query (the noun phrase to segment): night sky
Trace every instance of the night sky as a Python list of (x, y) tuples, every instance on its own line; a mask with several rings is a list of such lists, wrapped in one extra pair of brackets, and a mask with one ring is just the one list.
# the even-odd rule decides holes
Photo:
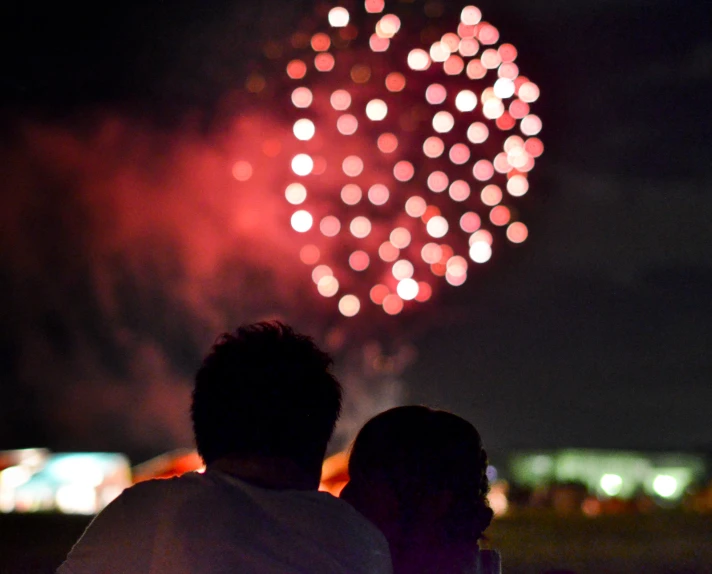
[[(0, 274), (2, 329), (0, 336), (0, 448), (47, 446), (57, 449), (124, 450), (137, 459), (191, 442), (186, 410), (191, 376), (215, 334), (242, 321), (279, 316), (322, 338), (348, 341), (336, 357), (354, 395), (375, 396), (363, 412), (398, 401), (422, 402), (448, 408), (472, 420), (491, 449), (565, 446), (704, 449), (712, 447), (712, 252), (712, 113), (712, 10), (708, 2), (583, 0), (481, 2), (483, 13), (520, 52), (518, 63), (540, 86), (546, 152), (536, 166), (526, 218), (531, 238), (521, 246), (504, 252), (461, 288), (445, 288), (415, 315), (352, 330), (323, 311), (312, 313), (294, 302), (311, 287), (303, 270), (273, 263), (288, 238), (261, 239), (243, 223), (227, 245), (211, 204), (194, 204), (194, 190), (210, 188), (225, 120), (223, 102), (244, 81), (258, 37), (280, 37), (311, 5), (307, 3), (188, 2), (99, 5), (92, 9), (63, 4), (39, 12), (31, 5), (20, 6), (8, 17), (0, 76), (2, 95)], [(371, 373), (377, 382), (358, 382), (365, 340), (379, 339), (385, 354), (401, 351), (392, 372)], [(249, 217), (255, 198), (232, 200)], [(158, 226), (149, 214), (165, 210)]]

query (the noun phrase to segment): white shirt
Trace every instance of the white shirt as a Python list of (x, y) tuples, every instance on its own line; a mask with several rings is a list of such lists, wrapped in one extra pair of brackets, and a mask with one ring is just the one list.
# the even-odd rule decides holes
[(219, 574), (391, 574), (391, 562), (387, 543), (380, 531), (346, 503), (324, 492), (292, 490), (273, 490), (257, 487), (218, 471), (210, 470), (203, 474), (191, 473), (172, 479), (147, 481), (129, 488), (98, 515), (68, 555), (57, 574), (114, 573), (178, 574), (199, 573)]

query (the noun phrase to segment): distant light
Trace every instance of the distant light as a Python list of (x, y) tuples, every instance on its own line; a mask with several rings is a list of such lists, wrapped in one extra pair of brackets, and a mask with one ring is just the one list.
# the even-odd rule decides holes
[(405, 88), (406, 82), (405, 76), (403, 74), (396, 72), (392, 72), (387, 75), (385, 82), (386, 87), (389, 91), (394, 92), (400, 92)]
[(532, 82), (526, 82), (519, 87), (518, 93), (518, 97), (524, 102), (528, 103), (532, 103), (536, 101), (539, 97), (540, 91), (537, 85)]
[(327, 52), (323, 52), (316, 55), (314, 60), (314, 64), (316, 69), (321, 72), (327, 72), (332, 70), (335, 64), (335, 60), (333, 56)]
[(415, 299), (418, 294), (419, 289), (419, 285), (413, 278), (407, 278), (400, 281), (399, 282), (396, 289), (397, 293), (402, 299), (407, 301)]
[(426, 101), (431, 104), (434, 105), (440, 104), (444, 102), (447, 96), (447, 89), (441, 84), (435, 83), (428, 86), (426, 90)]
[(530, 111), (530, 106), (526, 103), (519, 99), (514, 99), (509, 105), (509, 112), (512, 117), (516, 119), (521, 119), (528, 115)]
[(474, 80), (481, 79), (485, 77), (487, 73), (487, 68), (482, 64), (481, 60), (477, 59), (472, 59), (467, 65), (466, 69), (466, 73), (469, 78)]
[(385, 298), (389, 293), (389, 288), (382, 284), (377, 284), (372, 287), (370, 291), (370, 298), (375, 304), (380, 305), (382, 304)]
[(473, 167), (473, 176), (480, 181), (486, 181), (492, 178), (494, 174), (494, 168), (491, 162), (487, 160), (482, 159), (475, 163)]
[(96, 513), (98, 509), (97, 496), (96, 489), (92, 486), (85, 484), (79, 484), (73, 483), (62, 485), (56, 490), (55, 497), (55, 503), (59, 511), (66, 514), (81, 514), (90, 515)]
[(397, 149), (398, 145), (398, 139), (394, 134), (390, 133), (384, 133), (379, 136), (377, 141), (377, 145), (379, 149), (382, 153), (393, 153)]
[(330, 97), (330, 102), (332, 107), (336, 110), (343, 111), (349, 108), (351, 104), (352, 100), (351, 96), (349, 92), (343, 89), (338, 89), (333, 92)]
[(458, 286), (463, 285), (467, 278), (467, 273), (460, 275), (454, 275), (448, 270), (445, 274), (445, 278), (448, 283), (453, 286)]
[(421, 253), (421, 257), (425, 263), (432, 264), (438, 263), (441, 259), (443, 254), (442, 247), (435, 243), (428, 243), (423, 246)]
[(429, 235), (435, 238), (440, 238), (446, 235), (448, 230), (448, 225), (447, 221), (444, 217), (440, 216), (437, 216), (430, 218), (426, 225), (426, 229)]
[(473, 122), (469, 127), (467, 131), (467, 136), (469, 141), (475, 144), (480, 144), (487, 140), (489, 136), (489, 129), (484, 123), (480, 122)]
[(427, 181), (428, 188), (434, 192), (439, 193), (445, 190), (449, 184), (449, 180), (447, 174), (441, 171), (435, 171), (428, 176)]
[(477, 263), (483, 263), (487, 262), (491, 258), (492, 252), (491, 246), (487, 243), (482, 241), (475, 241), (471, 246), (469, 251), (469, 255), (472, 260)]
[(364, 64), (357, 64), (352, 67), (350, 74), (352, 79), (355, 83), (362, 84), (368, 82), (371, 76), (371, 70), (369, 66)]
[(317, 285), (322, 278), (326, 276), (333, 276), (333, 271), (329, 266), (325, 265), (318, 265), (313, 269), (312, 274), (312, 281)]
[(384, 101), (380, 99), (372, 99), (366, 106), (366, 114), (369, 119), (373, 121), (382, 121), (386, 116), (388, 111), (388, 107)]
[(382, 12), (385, 6), (385, 0), (365, 0), (365, 8), (368, 13), (378, 13)]
[(466, 144), (460, 143), (455, 143), (451, 148), (449, 152), (449, 157), (452, 162), (457, 165), (461, 165), (466, 163), (470, 158), (470, 150)]
[(328, 237), (332, 237), (336, 236), (339, 232), (341, 228), (341, 224), (338, 218), (332, 215), (328, 215), (323, 218), (320, 223), (320, 230), (322, 234)]
[(528, 191), (529, 187), (528, 181), (526, 177), (522, 175), (514, 175), (508, 180), (507, 185), (507, 190), (509, 194), (515, 197), (519, 197), (524, 195)]
[(509, 98), (514, 95), (515, 89), (514, 83), (512, 80), (505, 78), (499, 78), (494, 85), (494, 92), (497, 97), (501, 99)]
[(538, 138), (532, 137), (527, 139), (524, 145), (525, 150), (533, 157), (535, 158), (539, 157), (543, 154), (544, 148), (543, 142)]
[(32, 472), (25, 466), (18, 465), (6, 468), (0, 472), (0, 486), (4, 489), (12, 490), (28, 482), (32, 477)]
[(446, 111), (438, 111), (434, 116), (432, 122), (433, 127), (436, 132), (443, 133), (449, 132), (453, 128), (454, 124), (454, 120), (453, 115)]
[(409, 67), (414, 70), (419, 71), (427, 70), (430, 66), (430, 57), (427, 52), (421, 49), (413, 49), (408, 55), (407, 62)]
[(323, 276), (317, 284), (317, 289), (320, 295), (327, 297), (333, 297), (338, 292), (339, 286), (339, 282), (335, 277), (331, 276)]
[(454, 277), (461, 277), (467, 274), (468, 265), (466, 260), (462, 256), (456, 255), (449, 258), (446, 264), (447, 271)]
[(364, 164), (362, 159), (358, 156), (352, 155), (345, 158), (342, 163), (342, 169), (345, 174), (350, 177), (356, 177), (362, 173), (364, 168)]
[(503, 196), (502, 190), (496, 185), (491, 184), (484, 187), (481, 192), (481, 201), (486, 205), (492, 207), (499, 204), (502, 200)]
[(398, 181), (404, 182), (408, 181), (413, 178), (414, 174), (414, 166), (409, 162), (404, 160), (396, 163), (393, 170), (394, 176)]
[(499, 226), (505, 226), (510, 222), (511, 218), (511, 212), (507, 207), (502, 205), (498, 205), (490, 211), (490, 220), (494, 225)]
[(411, 234), (406, 228), (402, 227), (398, 227), (393, 230), (390, 234), (389, 238), (391, 243), (398, 248), (401, 249), (407, 248), (411, 241)]
[(313, 222), (312, 215), (308, 211), (304, 210), (297, 210), (291, 217), (291, 224), (294, 230), (298, 232), (303, 233), (311, 229)]
[(678, 482), (675, 477), (668, 475), (657, 475), (652, 484), (653, 489), (655, 493), (664, 498), (673, 498), (677, 494), (678, 486)]
[(406, 279), (412, 277), (414, 273), (414, 268), (413, 264), (409, 260), (402, 259), (395, 262), (392, 267), (392, 273), (395, 279), (400, 280)]
[(403, 307), (403, 301), (397, 294), (389, 293), (383, 300), (383, 308), (386, 313), (390, 315), (397, 315), (402, 311)]
[(293, 127), (293, 132), (296, 138), (302, 141), (307, 141), (311, 139), (315, 133), (315, 126), (313, 122), (308, 119), (303, 118), (296, 121)]
[(460, 42), (460, 38), (457, 34), (451, 33), (447, 33), (442, 36), (441, 41), (443, 43), (447, 46), (451, 53), (455, 52), (458, 50)]
[(390, 44), (390, 38), (380, 36), (376, 33), (373, 33), (369, 39), (369, 45), (372, 51), (377, 53), (380, 52), (385, 52), (389, 48)]
[(350, 226), (350, 230), (353, 235), (358, 238), (365, 238), (370, 234), (371, 230), (371, 223), (369, 219), (363, 216), (356, 216), (351, 222)]
[(341, 198), (344, 203), (351, 206), (355, 205), (359, 203), (361, 199), (363, 194), (361, 189), (358, 185), (354, 184), (347, 184), (342, 188), (341, 193)]
[(378, 250), (379, 256), (383, 261), (388, 262), (393, 262), (398, 258), (400, 254), (400, 250), (396, 247), (389, 241), (385, 241), (380, 245)]
[(424, 214), (427, 206), (426, 201), (422, 197), (416, 196), (412, 196), (406, 201), (405, 208), (406, 213), (410, 216), (415, 218), (420, 217)]
[(376, 30), (377, 34), (387, 38), (391, 38), (400, 30), (401, 22), (397, 16), (393, 14), (387, 14), (381, 18), (381, 20), (377, 23)]
[(510, 43), (504, 43), (499, 46), (498, 51), (503, 62), (510, 63), (515, 61), (517, 57), (518, 53), (516, 48)]
[(355, 295), (349, 294), (342, 297), (339, 302), (339, 311), (346, 317), (352, 317), (359, 313), (360, 307), (360, 301)]
[(424, 153), (427, 157), (434, 158), (441, 156), (444, 151), (444, 145), (443, 140), (436, 136), (431, 136), (426, 139), (423, 144), (423, 149)]
[[(517, 65), (513, 63), (502, 63), (498, 69), (498, 74), (499, 78), (507, 79), (512, 81), (516, 79), (519, 73), (519, 69)], [(516, 85), (515, 88), (516, 91)]]
[(504, 112), (504, 105), (501, 100), (497, 98), (493, 98), (484, 102), (483, 105), (482, 112), (485, 117), (489, 119), (494, 120), (500, 117)]
[(323, 33), (317, 33), (312, 36), (311, 41), (311, 45), (313, 50), (319, 52), (323, 52), (329, 49), (331, 45), (331, 39), (327, 34)]
[(506, 234), (508, 239), (513, 243), (522, 243), (527, 239), (528, 235), (528, 230), (525, 224), (521, 222), (513, 222), (508, 226)]
[(478, 31), (478, 38), (481, 43), (487, 45), (492, 45), (496, 43), (499, 39), (500, 35), (498, 30), (492, 24), (483, 23), (480, 27)]
[(302, 247), (300, 251), (300, 260), (304, 263), (308, 265), (312, 265), (319, 261), (320, 255), (320, 251), (315, 245), (309, 244)]
[(601, 489), (606, 495), (611, 496), (617, 496), (621, 491), (623, 483), (622, 479), (619, 475), (615, 474), (604, 474), (601, 478), (599, 483)]
[(449, 190), (449, 194), (452, 200), (460, 202), (466, 200), (470, 196), (471, 190), (469, 185), (466, 181), (462, 180), (455, 180), (450, 186)]
[(307, 69), (306, 64), (301, 60), (296, 60), (296, 59), (289, 62), (287, 66), (287, 73), (290, 78), (295, 79), (300, 79), (304, 77), (306, 73)]
[(461, 229), (467, 233), (473, 233), (479, 229), (481, 225), (481, 219), (477, 213), (471, 212), (465, 212), (460, 219), (460, 225)]
[(461, 23), (468, 25), (473, 26), (477, 24), (481, 21), (482, 13), (477, 7), (469, 5), (462, 9), (461, 14)]
[(464, 38), (460, 41), (459, 48), (459, 52), (462, 56), (467, 57), (471, 57), (477, 54), (479, 50), (479, 43), (473, 38)]
[(388, 189), (385, 185), (381, 184), (375, 184), (369, 188), (368, 195), (369, 201), (373, 204), (377, 206), (383, 205), (388, 201), (390, 193)]
[(350, 267), (356, 271), (362, 271), (369, 267), (370, 262), (370, 258), (366, 252), (361, 250), (357, 250), (352, 253), (349, 257), (349, 263)]
[(350, 17), (347, 9), (342, 7), (335, 7), (330, 10), (328, 16), (329, 23), (333, 27), (345, 27), (349, 22)]
[(477, 102), (477, 98), (475, 94), (470, 90), (461, 90), (457, 95), (455, 100), (455, 104), (458, 110), (462, 112), (469, 112), (475, 109)]
[(542, 123), (539, 117), (533, 114), (530, 114), (521, 120), (520, 127), (522, 133), (528, 136), (532, 136), (537, 135), (541, 131), (542, 127)]
[(448, 75), (456, 75), (460, 74), (463, 70), (465, 66), (463, 59), (459, 56), (454, 54), (448, 57), (443, 66), (444, 72)]
[(491, 246), (493, 242), (493, 238), (492, 234), (488, 231), (484, 229), (479, 229), (473, 233), (469, 239), (469, 245), (472, 246), (476, 242), (482, 242), (486, 243)]
[(346, 135), (351, 135), (355, 133), (358, 128), (358, 121), (356, 117), (350, 114), (342, 114), (337, 120), (337, 129), (341, 134)]
[(431, 46), (429, 54), (432, 61), (437, 62), (445, 62), (450, 55), (451, 51), (447, 45), (440, 41), (435, 41)]
[(285, 190), (285, 197), (288, 202), (294, 205), (298, 205), (302, 203), (306, 200), (307, 195), (307, 191), (304, 185), (297, 183), (290, 183)]
[(306, 108), (310, 106), (313, 100), (313, 96), (311, 91), (305, 87), (297, 87), (292, 93), (291, 98), (293, 103), (295, 107), (300, 108)]
[(236, 162), (233, 167), (232, 173), (236, 180), (241, 181), (247, 181), (252, 177), (253, 173), (253, 169), (251, 165), (248, 161), (241, 160)]
[(501, 58), (499, 54), (496, 50), (490, 48), (483, 51), (480, 58), (481, 64), (487, 69), (494, 69), (498, 67), (501, 63)]
[(314, 167), (314, 163), (312, 159), (309, 155), (305, 154), (298, 154), (292, 159), (291, 166), (293, 171), (296, 175), (303, 176), (309, 175)]
[(418, 292), (415, 298), (416, 301), (421, 302), (425, 302), (431, 298), (432, 292), (432, 288), (427, 282), (423, 281), (418, 281)]

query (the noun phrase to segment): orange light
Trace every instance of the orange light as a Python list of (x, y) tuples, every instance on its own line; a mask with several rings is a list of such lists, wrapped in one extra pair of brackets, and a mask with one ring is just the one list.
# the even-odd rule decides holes
[(362, 84), (368, 82), (371, 76), (371, 68), (367, 65), (361, 64), (357, 64), (352, 67), (350, 74), (353, 81), (358, 84)]
[(492, 45), (496, 43), (499, 39), (499, 32), (496, 27), (492, 25), (487, 23), (483, 23), (478, 29), (478, 38), (480, 42), (485, 45)]
[(407, 301), (415, 299), (417, 297), (419, 286), (417, 282), (411, 278), (407, 278), (398, 282), (396, 289), (397, 293), (402, 299)]
[(308, 141), (314, 136), (315, 132), (315, 128), (314, 124), (310, 119), (303, 118), (296, 121), (293, 127), (293, 132), (295, 136), (298, 140), (304, 141)]
[(488, 139), (489, 135), (489, 129), (484, 123), (480, 122), (473, 122), (469, 127), (467, 133), (468, 140), (474, 144), (478, 144), (482, 143)]
[(343, 7), (334, 7), (329, 11), (328, 18), (329, 23), (332, 27), (336, 27), (338, 28), (347, 26), (349, 22), (350, 17), (349, 13), (347, 9)]
[(528, 139), (527, 139), (524, 145), (525, 150), (531, 156), (536, 158), (541, 156), (544, 150), (544, 147), (542, 142), (539, 138), (533, 137)]
[(494, 168), (491, 162), (483, 159), (476, 162), (473, 168), (473, 175), (477, 180), (482, 181), (486, 181), (490, 179), (494, 174)]
[(324, 52), (328, 50), (331, 44), (331, 41), (328, 35), (324, 33), (317, 33), (312, 36), (311, 41), (311, 45), (313, 50), (319, 52)]
[(307, 191), (304, 185), (297, 183), (290, 183), (285, 190), (285, 197), (288, 202), (294, 205), (300, 204), (304, 202), (307, 196)]
[(426, 139), (423, 145), (423, 149), (424, 153), (427, 157), (434, 158), (441, 156), (444, 151), (444, 143), (439, 137), (435, 136), (431, 136)]
[(368, 268), (370, 262), (370, 258), (366, 252), (361, 250), (357, 250), (352, 253), (349, 257), (349, 263), (350, 267), (356, 271), (363, 271)]
[(400, 250), (396, 247), (389, 241), (385, 241), (380, 245), (378, 250), (379, 256), (383, 261), (387, 262), (391, 262), (396, 260), (399, 256)]
[(357, 131), (358, 127), (358, 121), (356, 117), (350, 114), (342, 114), (337, 120), (337, 129), (341, 134), (346, 135), (353, 135)]
[(405, 210), (408, 215), (415, 218), (422, 216), (425, 212), (427, 205), (425, 201), (422, 197), (416, 196), (412, 196), (406, 201), (405, 206)]
[(481, 201), (486, 205), (491, 207), (499, 204), (502, 200), (503, 194), (500, 188), (497, 185), (491, 184), (486, 186), (485, 186), (481, 192)]
[(469, 112), (475, 109), (477, 102), (477, 98), (475, 94), (470, 90), (461, 90), (457, 95), (455, 99), (455, 104), (458, 110), (462, 112)]
[(448, 223), (446, 219), (439, 215), (430, 218), (426, 225), (426, 229), (428, 234), (435, 238), (440, 238), (446, 235), (448, 231)]
[(317, 289), (320, 295), (328, 298), (334, 296), (338, 291), (339, 287), (339, 283), (337, 279), (333, 276), (323, 276), (317, 284)]
[(430, 84), (426, 90), (426, 101), (433, 105), (441, 104), (445, 101), (447, 94), (445, 87), (440, 84)]
[(332, 215), (328, 215), (321, 220), (320, 225), (320, 229), (323, 235), (328, 237), (332, 237), (338, 234), (341, 228), (341, 224), (337, 217)]
[(352, 317), (356, 315), (360, 310), (360, 300), (356, 296), (351, 294), (347, 294), (340, 299), (338, 307), (340, 312), (346, 317)]
[(334, 57), (330, 54), (326, 52), (318, 53), (315, 58), (314, 63), (316, 69), (321, 72), (327, 72), (332, 70), (335, 64)]
[(314, 283), (318, 285), (319, 281), (324, 277), (333, 276), (333, 271), (329, 266), (325, 265), (318, 265), (313, 269), (312, 274), (312, 279)]
[(343, 111), (349, 108), (351, 104), (352, 100), (350, 93), (347, 90), (340, 89), (333, 92), (330, 97), (330, 102), (332, 107), (336, 110)]
[(421, 49), (414, 49), (409, 52), (407, 60), (408, 66), (412, 69), (418, 71), (422, 71), (427, 70), (430, 66), (431, 61), (428, 53)]
[(472, 59), (467, 65), (466, 70), (466, 74), (471, 80), (480, 79), (484, 78), (487, 72), (487, 68), (482, 64), (481, 60), (477, 59)]
[(294, 230), (298, 232), (303, 233), (311, 229), (313, 223), (313, 219), (311, 215), (308, 211), (304, 210), (297, 210), (291, 217), (291, 224)]
[(441, 260), (442, 256), (442, 248), (438, 244), (430, 242), (424, 245), (421, 251), (421, 256), (424, 262), (429, 264), (433, 264), (437, 263)]
[(375, 33), (371, 35), (369, 41), (369, 45), (372, 51), (377, 53), (380, 52), (384, 52), (388, 49), (390, 44), (390, 40), (386, 37), (382, 37)]
[(398, 145), (398, 139), (394, 134), (390, 133), (384, 133), (379, 136), (377, 141), (377, 145), (380, 151), (384, 153), (392, 153), (397, 149)]
[(300, 258), (302, 262), (308, 265), (312, 265), (319, 261), (320, 255), (320, 251), (315, 245), (309, 244), (302, 247), (300, 251)]
[(299, 60), (293, 60), (288, 63), (287, 68), (287, 73), (290, 78), (295, 79), (300, 79), (304, 77), (306, 73), (307, 69), (306, 65), (303, 61)]
[(240, 160), (235, 163), (232, 170), (233, 177), (238, 181), (246, 181), (251, 178), (253, 173), (253, 169), (251, 165), (248, 161)]
[(341, 191), (341, 198), (344, 203), (351, 206), (355, 205), (359, 203), (362, 197), (362, 192), (361, 188), (357, 185), (353, 184), (346, 184)]
[(502, 205), (498, 205), (490, 211), (490, 221), (495, 225), (500, 227), (505, 225), (510, 222), (511, 216), (510, 210), (507, 207)]
[(388, 189), (385, 185), (381, 184), (375, 184), (371, 186), (368, 192), (368, 197), (372, 204), (379, 206), (384, 204), (388, 201), (390, 193)]
[(466, 144), (460, 143), (456, 143), (450, 148), (449, 155), (451, 162), (457, 165), (461, 165), (466, 163), (470, 158), (470, 151)]
[(370, 233), (372, 228), (371, 223), (369, 219), (363, 216), (357, 216), (351, 221), (350, 228), (351, 233), (357, 238), (363, 238), (367, 237)]
[(393, 171), (394, 177), (399, 181), (404, 182), (408, 181), (413, 178), (414, 172), (414, 167), (410, 162), (402, 160), (395, 164)]
[(415, 298), (416, 301), (421, 302), (425, 302), (431, 298), (432, 292), (432, 288), (427, 282), (421, 281), (418, 284), (418, 293)]
[(515, 197), (519, 197), (525, 195), (529, 189), (529, 185), (528, 181), (526, 177), (522, 175), (514, 175), (508, 180), (507, 185), (507, 190), (509, 194)]
[(391, 72), (386, 76), (385, 84), (388, 90), (392, 92), (400, 92), (405, 88), (406, 82), (405, 76), (403, 74), (396, 72)]
[(366, 106), (366, 114), (369, 119), (373, 121), (382, 121), (386, 117), (388, 110), (386, 103), (382, 100), (378, 99), (372, 99)]
[(427, 224), (432, 218), (441, 214), (440, 210), (437, 206), (429, 205), (426, 209), (421, 218), (423, 222)]
[(542, 123), (539, 117), (533, 114), (530, 114), (521, 120), (520, 129), (524, 135), (531, 136), (537, 135), (541, 131), (542, 127)]
[(503, 62), (508, 63), (515, 61), (518, 53), (516, 47), (509, 43), (501, 44), (498, 51)]
[(461, 14), (461, 23), (468, 25), (473, 26), (479, 23), (481, 20), (482, 15), (480, 10), (477, 7), (469, 5), (462, 9)]
[(497, 126), (500, 130), (505, 131), (512, 129), (516, 124), (516, 120), (505, 110), (500, 117), (496, 121)]
[(306, 154), (298, 154), (292, 158), (291, 165), (292, 169), (295, 174), (301, 176), (305, 176), (310, 174), (314, 166), (314, 162), (310, 156)]
[(389, 293), (389, 288), (382, 284), (377, 284), (372, 287), (370, 291), (370, 297), (373, 302), (378, 305), (382, 304), (385, 298)]
[(460, 226), (463, 231), (467, 233), (473, 233), (479, 229), (481, 224), (481, 219), (476, 213), (472, 212), (466, 212), (460, 219)]
[(434, 116), (432, 122), (433, 127), (437, 133), (447, 133), (453, 128), (454, 124), (454, 120), (453, 115), (446, 111), (438, 111)]
[(527, 239), (528, 235), (528, 230), (525, 224), (518, 222), (513, 222), (508, 226), (506, 234), (508, 239), (513, 243), (522, 243)]
[(430, 174), (427, 179), (427, 184), (429, 189), (434, 192), (439, 193), (443, 191), (447, 188), (449, 181), (447, 174), (441, 171), (435, 171)]
[(362, 173), (364, 168), (364, 164), (362, 159), (359, 156), (353, 155), (345, 158), (342, 163), (342, 169), (345, 174), (350, 177), (356, 177)]
[(402, 311), (403, 307), (403, 300), (396, 294), (390, 293), (384, 298), (383, 303), (383, 308), (386, 313), (390, 315), (397, 315)]
[(305, 87), (297, 87), (292, 93), (291, 98), (293, 103), (295, 107), (300, 108), (306, 108), (310, 106), (313, 100), (313, 96), (311, 91)]
[(455, 180), (450, 186), (449, 190), (449, 194), (452, 200), (460, 202), (465, 200), (469, 197), (471, 192), (469, 184), (463, 180)]

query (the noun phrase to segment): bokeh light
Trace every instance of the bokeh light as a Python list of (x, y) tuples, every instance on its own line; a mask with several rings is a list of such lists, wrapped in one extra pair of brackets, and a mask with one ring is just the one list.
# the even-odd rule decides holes
[(293, 229), (298, 232), (304, 233), (310, 230), (312, 226), (313, 222), (312, 215), (308, 211), (304, 210), (299, 210), (292, 214), (291, 220), (291, 224)]

